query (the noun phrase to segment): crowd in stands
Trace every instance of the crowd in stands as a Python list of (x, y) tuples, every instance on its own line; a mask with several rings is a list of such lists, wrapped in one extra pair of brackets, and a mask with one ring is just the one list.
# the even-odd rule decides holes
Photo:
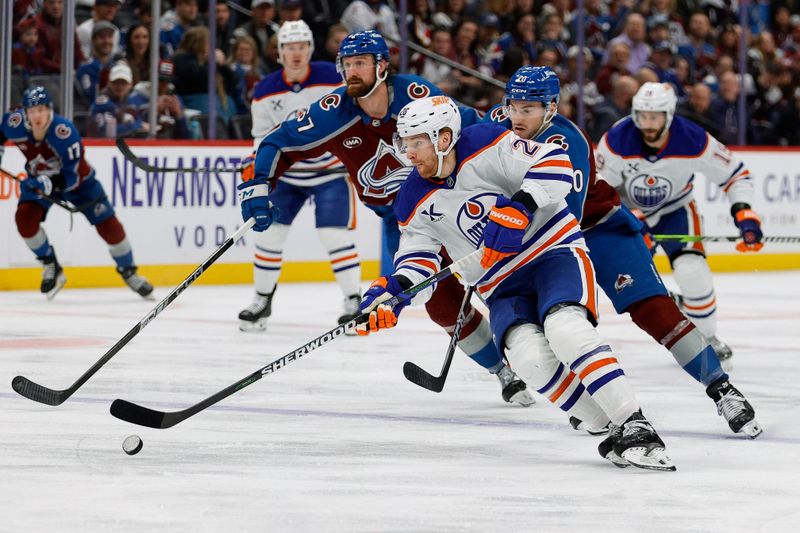
[[(219, 120), (218, 136), (248, 137), (247, 119), (254, 85), (265, 75), (279, 68), (276, 32), (283, 22), (303, 18), (311, 27), (316, 38), (314, 59), (334, 61), (340, 41), (352, 30), (376, 28), (392, 43), (399, 43), (404, 24), (410, 41), (504, 83), (522, 64), (547, 65), (558, 71), (562, 84), (560, 113), (577, 120), (578, 97), (582, 94), (587, 130), (594, 140), (630, 111), (631, 99), (640, 85), (648, 80), (673, 84), (679, 97), (679, 113), (697, 122), (726, 144), (738, 144), (740, 128), (745, 130), (747, 144), (800, 145), (800, 0), (752, 0), (746, 4), (745, 27), (739, 25), (738, 3), (727, 0), (585, 0), (582, 14), (573, 0), (408, 0), (407, 20), (399, 21), (397, 0), (218, 0), (216, 4), (216, 48), (209, 50), (208, 0), (162, 0), (159, 45), (158, 136), (201, 139), (205, 132), (202, 120), (214, 104)], [(146, 135), (152, 126), (147, 123), (150, 91), (151, 0), (76, 0), (75, 73), (75, 107), (88, 118), (81, 128), (91, 136)], [(41, 77), (60, 73), (64, 0), (14, 0), (13, 69), (20, 88)], [(409, 52), (409, 70), (424, 77), (464, 103), (484, 111), (502, 100), (503, 90), (419, 53)], [(216, 95), (208, 97), (208, 58), (213, 52), (216, 63)], [(740, 125), (738, 99), (743, 86), (746, 100), (746, 121)], [(741, 32), (745, 32), (745, 72), (739, 72)], [(580, 54), (586, 67), (581, 92), (576, 71)], [(584, 26), (584, 49), (577, 46), (579, 20)], [(395, 67), (399, 67), (397, 45), (392, 49)]]

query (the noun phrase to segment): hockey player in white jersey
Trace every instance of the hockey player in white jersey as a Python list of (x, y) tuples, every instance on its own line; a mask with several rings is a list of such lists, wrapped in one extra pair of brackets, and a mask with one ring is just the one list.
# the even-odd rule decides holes
[[(272, 300), (281, 268), (283, 248), (293, 221), (300, 210), (309, 199), (313, 199), (319, 238), (329, 255), (333, 271), (344, 297), (344, 312), (339, 318), (339, 323), (346, 322), (357, 314), (360, 297), (360, 263), (351, 230), (355, 228), (356, 216), (356, 196), (347, 179), (347, 171), (339, 160), (329, 152), (320, 156), (296, 163), (283, 175), (269, 199), (280, 211), (276, 221), (267, 231), (255, 233), (256, 248), (254, 262), (255, 297), (250, 306), (239, 313), (241, 331), (264, 330), (271, 311)], [(305, 21), (284, 22), (278, 33), (279, 60), (284, 67), (262, 79), (254, 90), (252, 109), (254, 146), (256, 150), (265, 135), (282, 122), (307, 109), (310, 105), (342, 84), (342, 80), (333, 63), (310, 61), (313, 50), (313, 34)], [(245, 162), (245, 174), (252, 173), (252, 156), (249, 165)], [(253, 176), (242, 175), (245, 180)]]
[[(362, 335), (395, 325), (406, 300), (393, 308), (383, 302), (438, 271), (442, 245), (455, 257), (463, 258), (483, 245), (483, 258), (464, 268), (461, 275), (487, 301), (494, 340), (518, 374), (559, 408), (599, 428), (610, 421), (620, 428), (598, 451), (617, 464), (660, 470), (676, 469), (665, 453), (664, 444), (641, 411), (627, 379), (609, 345), (601, 338), (594, 326), (597, 317), (595, 276), (579, 224), (565, 202), (573, 181), (573, 170), (567, 154), (560, 146), (529, 141), (496, 124), (479, 124), (462, 130), (457, 106), (448, 97), (436, 96), (411, 102), (398, 113), (396, 147), (415, 167), (398, 194), (394, 207), (402, 232), (393, 275), (377, 279), (364, 295), (360, 310), (370, 313), (368, 322), (359, 326)], [(429, 289), (416, 296), (411, 303), (423, 303), (433, 290)]]
[[(620, 191), (624, 203), (630, 208), (641, 212), (651, 232), (657, 234), (703, 235), (702, 225), (693, 194), (694, 177), (698, 171), (727, 194), (731, 204), (731, 214), (742, 238), (736, 247), (741, 252), (758, 252), (763, 246), (760, 219), (752, 209), (753, 183), (749, 172), (742, 162), (721, 143), (692, 121), (675, 115), (676, 96), (671, 85), (649, 82), (643, 85), (633, 98), (632, 115), (617, 122), (600, 140), (596, 151), (597, 169), (608, 182)], [(730, 369), (731, 349), (716, 337), (716, 299), (711, 275), (702, 242), (663, 241), (657, 243), (667, 254), (677, 283), (682, 292), (684, 312), (710, 341), (718, 357)]]

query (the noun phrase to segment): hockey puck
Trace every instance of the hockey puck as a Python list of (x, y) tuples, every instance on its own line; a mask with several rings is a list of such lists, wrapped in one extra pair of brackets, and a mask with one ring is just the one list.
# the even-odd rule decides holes
[(122, 447), (124, 452), (129, 455), (134, 455), (138, 453), (143, 447), (143, 442), (141, 438), (137, 435), (129, 435), (123, 442)]

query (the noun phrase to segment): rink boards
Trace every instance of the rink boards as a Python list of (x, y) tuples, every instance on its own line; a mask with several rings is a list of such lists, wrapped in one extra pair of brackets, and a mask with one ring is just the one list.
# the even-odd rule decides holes
[[(127, 162), (111, 141), (86, 141), (86, 154), (127, 232), (134, 249), (135, 260), (143, 272), (157, 285), (177, 284), (230, 235), (242, 221), (236, 195), (239, 173), (146, 173)], [(789, 149), (752, 149), (736, 150), (756, 180), (754, 207), (762, 217), (765, 235), (800, 235), (800, 173), (797, 169), (800, 151)], [(81, 215), (71, 216), (56, 206), (49, 211), (45, 227), (68, 275), (70, 287), (97, 287), (118, 285), (122, 282), (112, 268), (107, 248)], [(38, 287), (41, 269), (16, 231), (14, 215), (19, 195), (19, 184), (0, 176), (0, 289), (30, 289)], [(131, 142), (134, 152), (153, 165), (164, 167), (234, 167), (251, 151), (249, 142)], [(312, 209), (303, 209), (294, 224), (284, 253), (283, 281), (316, 281), (333, 279), (328, 261), (316, 235)], [(736, 254), (731, 243), (708, 245), (711, 267), (717, 271), (774, 270), (800, 268), (800, 247), (796, 245), (768, 245), (761, 254)], [(695, 192), (707, 235), (734, 235), (738, 233), (731, 219), (727, 198), (700, 174), (695, 179)], [(247, 236), (228, 252), (197, 282), (218, 284), (251, 282), (253, 239)], [(362, 261), (365, 280), (376, 276), (380, 254), (380, 219), (358, 203), (356, 241)], [(25, 160), (16, 147), (8, 145), (3, 161), (3, 170), (20, 174)], [(664, 256), (657, 257), (659, 269), (667, 267)]]

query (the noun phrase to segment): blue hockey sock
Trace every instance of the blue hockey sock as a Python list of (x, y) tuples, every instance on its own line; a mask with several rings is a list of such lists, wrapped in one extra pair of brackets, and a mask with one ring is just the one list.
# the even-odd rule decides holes
[(485, 345), (485, 346), (475, 353), (468, 354), (470, 358), (493, 374), (497, 373), (504, 365), (495, 345), (492, 341)]
[(727, 379), (727, 375), (722, 368), (716, 355), (710, 345), (707, 345), (700, 354), (693, 358), (690, 362), (683, 366), (684, 370), (692, 376), (696, 380), (707, 386), (722, 377)]
[(26, 244), (33, 252), (39, 260), (49, 257), (54, 255), (54, 251), (43, 228), (40, 227), (36, 234), (29, 238), (23, 238)]
[(128, 268), (134, 266), (132, 249), (127, 238), (125, 238), (118, 243), (109, 246), (109, 250), (112, 257), (120, 269)]

